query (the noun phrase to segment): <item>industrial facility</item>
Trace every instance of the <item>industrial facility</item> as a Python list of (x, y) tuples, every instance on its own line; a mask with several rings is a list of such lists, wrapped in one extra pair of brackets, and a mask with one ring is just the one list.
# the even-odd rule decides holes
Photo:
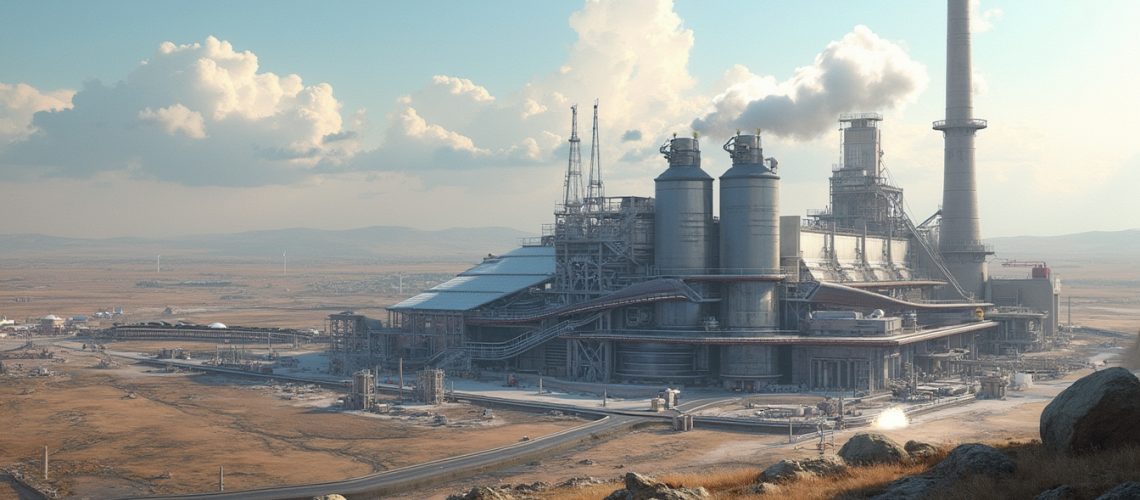
[[(780, 163), (764, 151), (761, 132), (735, 134), (720, 147), (733, 164), (717, 181), (701, 168), (702, 142), (698, 137), (671, 137), (660, 148), (666, 167), (655, 179), (655, 197), (610, 196), (605, 193), (598, 142), (598, 104), (594, 105), (590, 158), (584, 177), (576, 108), (572, 108), (570, 145), (562, 199), (541, 237), (503, 255), (491, 255), (458, 276), (388, 308), (387, 318), (372, 319), (347, 311), (329, 317), (331, 371), (347, 374), (374, 367), (508, 370), (588, 382), (710, 385), (745, 391), (792, 390), (850, 390), (870, 393), (889, 390), (895, 381), (967, 372), (984, 358), (1044, 350), (1063, 339), (1057, 325), (1060, 283), (1044, 263), (1035, 263), (1026, 279), (990, 279), (987, 268), (992, 250), (981, 242), (973, 137), (988, 124), (972, 115), (968, 2), (950, 1), (948, 28), (946, 117), (933, 123), (945, 141), (942, 209), (917, 223), (904, 211), (903, 188), (891, 184), (882, 162), (881, 114), (871, 112), (838, 116), (842, 161), (831, 170), (829, 207), (800, 216), (780, 214)], [(719, 189), (719, 217), (714, 215), (713, 189)]]

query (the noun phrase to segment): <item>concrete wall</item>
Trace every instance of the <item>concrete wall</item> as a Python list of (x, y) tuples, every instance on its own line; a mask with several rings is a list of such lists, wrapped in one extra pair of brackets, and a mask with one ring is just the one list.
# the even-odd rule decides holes
[(1047, 317), (1043, 321), (1043, 333), (1048, 338), (1055, 336), (1058, 328), (1059, 285), (1052, 279), (1000, 279), (994, 278), (989, 281), (989, 289), (990, 300), (997, 306), (1019, 306), (1029, 308), (1046, 313)]

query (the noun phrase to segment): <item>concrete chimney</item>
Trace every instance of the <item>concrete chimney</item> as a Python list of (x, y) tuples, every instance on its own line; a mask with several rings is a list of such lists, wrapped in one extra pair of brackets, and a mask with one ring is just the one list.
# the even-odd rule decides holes
[(948, 0), (947, 44), (946, 119), (934, 122), (934, 129), (943, 132), (945, 144), (944, 153), (944, 188), (939, 243), (940, 251), (948, 268), (965, 292), (977, 300), (983, 298), (985, 285), (988, 278), (986, 258), (991, 253), (981, 242), (979, 213), (976, 185), (974, 139), (976, 131), (987, 127), (986, 121), (974, 118), (972, 109), (971, 42), (969, 24), (969, 0)]

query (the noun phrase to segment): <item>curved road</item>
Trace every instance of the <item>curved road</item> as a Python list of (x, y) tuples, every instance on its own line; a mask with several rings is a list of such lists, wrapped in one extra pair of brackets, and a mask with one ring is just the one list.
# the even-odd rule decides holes
[[(501, 447), (371, 474), (341, 481), (247, 490), (153, 497), (126, 497), (135, 498), (195, 499), (201, 498), (222, 499), (310, 499), (317, 496), (335, 493), (351, 498), (369, 498), (406, 491), (421, 486), (468, 476), (481, 472), (533, 460), (642, 424), (669, 421), (676, 412), (657, 413), (601, 408), (587, 409), (571, 405), (522, 401), (468, 393), (454, 392), (453, 398), (487, 404), (562, 411), (568, 414), (598, 418), (592, 422), (548, 435)], [(178, 365), (191, 369), (260, 378), (270, 378), (339, 387), (343, 384), (338, 381), (258, 373), (171, 360), (158, 360), (140, 355), (108, 352), (107, 354), (157, 366)], [(697, 417), (696, 421), (727, 427), (756, 429), (766, 426), (741, 419), (710, 417)], [(737, 398), (733, 396), (709, 398), (687, 401), (677, 408), (682, 412), (689, 412)], [(377, 388), (395, 392), (395, 386)]]
[(351, 498), (371, 498), (476, 473), (481, 471), (521, 462), (564, 449), (593, 439), (597, 436), (631, 427), (644, 419), (632, 416), (605, 416), (596, 421), (549, 435), (502, 447), (372, 474), (342, 481), (239, 491), (142, 498), (189, 499), (207, 498), (216, 499), (251, 499), (255, 500), (304, 499), (335, 493)]

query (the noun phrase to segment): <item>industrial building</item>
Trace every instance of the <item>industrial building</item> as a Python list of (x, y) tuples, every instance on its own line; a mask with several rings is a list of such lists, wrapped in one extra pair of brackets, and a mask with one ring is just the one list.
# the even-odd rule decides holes
[[(702, 144), (697, 137), (672, 137), (660, 149), (667, 166), (655, 180), (655, 197), (607, 196), (601, 178), (596, 102), (588, 177), (584, 180), (576, 107), (572, 109), (570, 148), (563, 198), (541, 238), (503, 255), (492, 255), (458, 276), (388, 308), (384, 322), (346, 313), (329, 317), (336, 370), (347, 374), (362, 368), (396, 365), (450, 369), (485, 368), (531, 372), (574, 380), (613, 383), (682, 383), (758, 391), (790, 386), (811, 390), (884, 391), (895, 381), (962, 371), (980, 356), (1043, 349), (1055, 340), (1059, 285), (1046, 268), (1041, 279), (990, 280), (986, 268), (992, 251), (980, 242), (973, 136), (988, 124), (973, 117), (970, 90), (970, 35), (966, 0), (949, 1), (946, 118), (933, 124), (945, 139), (943, 208), (916, 225), (903, 209), (903, 189), (890, 183), (882, 164), (881, 114), (864, 113), (839, 116), (842, 160), (831, 170), (829, 207), (800, 216), (779, 213), (780, 163), (764, 153), (761, 132), (731, 136), (721, 147), (733, 165), (716, 180), (701, 168)], [(719, 217), (714, 215), (713, 189), (719, 189)]]

